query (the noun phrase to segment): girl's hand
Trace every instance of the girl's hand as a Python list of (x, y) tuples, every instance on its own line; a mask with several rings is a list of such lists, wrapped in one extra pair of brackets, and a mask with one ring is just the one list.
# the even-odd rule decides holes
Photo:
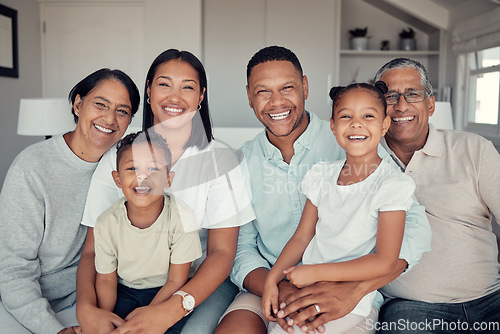
[(316, 283), (314, 265), (301, 265), (299, 266), (294, 266), (283, 271), (288, 279), (295, 287), (302, 288), (310, 285)]
[(278, 312), (278, 294), (279, 296), (278, 286), (275, 284), (266, 282), (262, 295), (262, 308), (264, 315), (268, 320), (274, 322), (278, 320), (275, 317)]

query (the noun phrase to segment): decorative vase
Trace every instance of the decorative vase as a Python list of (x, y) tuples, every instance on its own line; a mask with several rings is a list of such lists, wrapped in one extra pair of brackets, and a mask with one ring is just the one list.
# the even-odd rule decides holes
[(411, 51), (416, 50), (416, 39), (414, 38), (401, 38), (400, 41), (400, 50)]
[(350, 39), (351, 49), (354, 50), (367, 50), (368, 48), (368, 37), (353, 37)]

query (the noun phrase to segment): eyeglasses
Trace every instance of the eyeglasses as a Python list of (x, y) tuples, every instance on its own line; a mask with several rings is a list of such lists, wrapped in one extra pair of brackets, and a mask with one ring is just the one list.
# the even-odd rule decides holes
[(394, 93), (386, 94), (385, 97), (386, 101), (388, 105), (393, 105), (397, 103), (402, 95), (407, 103), (414, 103), (423, 101), (424, 100), (427, 93), (425, 90), (417, 90), (415, 91), (410, 91), (403, 93)]

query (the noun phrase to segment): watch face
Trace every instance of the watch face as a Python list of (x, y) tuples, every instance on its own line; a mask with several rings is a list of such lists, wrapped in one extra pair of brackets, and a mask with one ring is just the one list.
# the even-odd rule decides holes
[(193, 309), (195, 305), (195, 301), (193, 296), (189, 295), (186, 295), (183, 301), (184, 308), (188, 311), (192, 310)]

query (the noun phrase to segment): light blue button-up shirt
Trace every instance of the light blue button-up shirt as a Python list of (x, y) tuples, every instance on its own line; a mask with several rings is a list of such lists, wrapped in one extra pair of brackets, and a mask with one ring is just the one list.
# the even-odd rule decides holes
[[(245, 143), (241, 149), (248, 166), (249, 180), (256, 219), (240, 228), (238, 246), (231, 277), (234, 283), (243, 289), (243, 281), (250, 272), (261, 267), (269, 269), (276, 261), (282, 250), (295, 231), (299, 223), (306, 200), (306, 196), (301, 191), (301, 183), (306, 172), (315, 164), (320, 161), (333, 161), (345, 158), (345, 152), (338, 144), (330, 128), (329, 122), (321, 120), (312, 113), (308, 112), (309, 124), (306, 130), (294, 143), (294, 155), (289, 164), (284, 162), (280, 151), (270, 143), (264, 131), (256, 136), (254, 140)], [(407, 215), (405, 231), (400, 257), (407, 261), (408, 269), (419, 261), (423, 253), (430, 250), (431, 232), (424, 208), (415, 201)], [(379, 145), (379, 155), (391, 164), (396, 167), (395, 163), (384, 149)], [(380, 298), (377, 304), (382, 303)]]

